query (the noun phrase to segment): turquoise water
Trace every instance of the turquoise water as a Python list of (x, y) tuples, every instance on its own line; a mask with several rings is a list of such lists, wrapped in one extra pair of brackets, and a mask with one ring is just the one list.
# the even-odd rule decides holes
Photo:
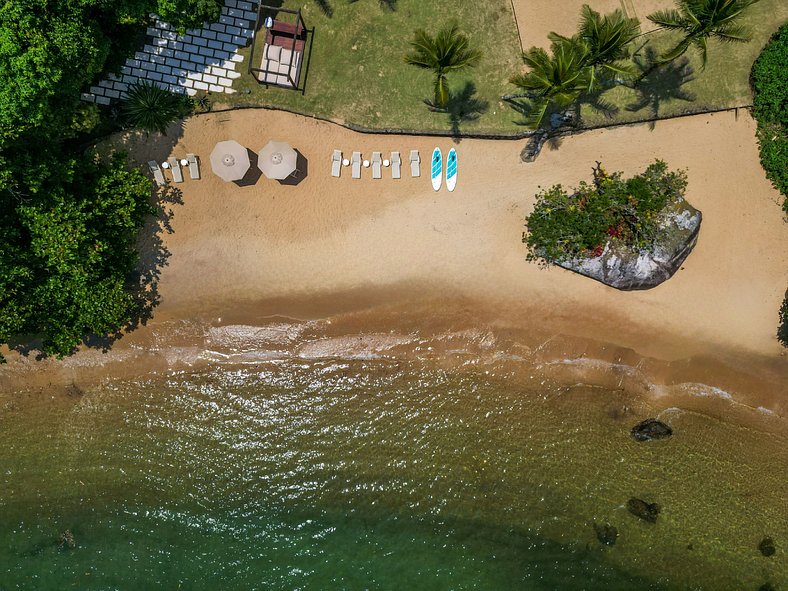
[[(111, 383), (84, 391), (46, 396), (18, 393), (0, 399), (0, 590), (31, 589), (756, 589), (765, 582), (787, 584), (785, 562), (759, 556), (756, 544), (766, 532), (783, 545), (788, 538), (785, 500), (786, 439), (780, 435), (741, 427), (681, 409), (653, 409), (621, 392), (560, 385), (538, 375), (528, 381), (499, 369), (448, 371), (392, 361), (286, 360), (237, 368), (217, 366), (139, 382)], [(678, 434), (665, 443), (638, 445), (627, 435), (630, 425), (652, 412), (671, 422)], [(636, 520), (623, 506), (631, 495), (658, 501), (664, 509), (656, 526)], [(593, 522), (614, 524), (620, 533), (616, 546), (602, 546), (595, 538)], [(74, 535), (73, 549), (57, 540), (66, 529)], [(754, 446), (767, 452), (751, 457)]]

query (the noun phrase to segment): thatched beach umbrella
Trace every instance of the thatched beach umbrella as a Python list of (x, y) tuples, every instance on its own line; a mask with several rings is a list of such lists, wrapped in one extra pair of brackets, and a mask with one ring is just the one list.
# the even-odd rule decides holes
[(237, 181), (242, 179), (251, 166), (247, 149), (236, 141), (232, 140), (228, 140), (217, 143), (210, 157), (213, 172), (226, 181)]
[(271, 141), (259, 152), (258, 163), (258, 167), (265, 176), (270, 179), (281, 180), (285, 179), (293, 173), (296, 169), (298, 156), (296, 152), (288, 143), (281, 141)]

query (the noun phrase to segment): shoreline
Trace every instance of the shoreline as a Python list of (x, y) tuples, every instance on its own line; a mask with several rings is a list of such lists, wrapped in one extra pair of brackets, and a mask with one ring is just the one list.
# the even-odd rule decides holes
[[(36, 370), (62, 382), (86, 380), (87, 368), (116, 357), (131, 360), (152, 343), (167, 348), (157, 333), (170, 323), (255, 325), (261, 318), (280, 317), (329, 320), (343, 314), (367, 319), (355, 327), (359, 333), (378, 332), (383, 323), (394, 331), (400, 324), (417, 333), (436, 311), (454, 310), (464, 323), (594, 345), (593, 350), (628, 350), (634, 364), (662, 365), (692, 376), (691, 364), (715, 365), (742, 392), (750, 364), (764, 369), (774, 393), (764, 397), (784, 415), (788, 361), (774, 335), (784, 286), (788, 281), (788, 243), (776, 193), (759, 165), (754, 122), (748, 115), (714, 114), (641, 125), (591, 131), (560, 140), (560, 146), (547, 146), (535, 163), (521, 163), (516, 143), (485, 140), (462, 140), (456, 145), (460, 161), (460, 180), (455, 193), (433, 193), (426, 178), (423, 159), (435, 143), (449, 143), (448, 139), (363, 135), (326, 122), (275, 111), (254, 110), (201, 116), (167, 136), (120, 136), (100, 150), (125, 149), (133, 163), (143, 165), (149, 158), (196, 152), (202, 159), (202, 179), (175, 186), (183, 191), (181, 203), (167, 204), (172, 233), (161, 229), (143, 248), (143, 258), (164, 255), (157, 286), (161, 301), (148, 325), (122, 337), (108, 357), (96, 351), (81, 351), (58, 368), (55, 360), (34, 364)], [(537, 188), (588, 180), (594, 161), (628, 174), (645, 169), (657, 157), (673, 168), (688, 168), (689, 184), (685, 198), (705, 215), (697, 245), (675, 276), (656, 288), (641, 292), (619, 292), (569, 271), (527, 263), (520, 237)], [(212, 175), (208, 157), (215, 142), (231, 137), (256, 150), (270, 139), (288, 139), (308, 160), (308, 176), (296, 186), (285, 186), (261, 177), (253, 186), (239, 187)], [(339, 180), (328, 176), (329, 155), (332, 148), (361, 152), (419, 149), (422, 155), (422, 178), (385, 178), (352, 180), (346, 167)], [(0, 367), (2, 389), (17, 388), (28, 363), (12, 355), (8, 366)], [(110, 362), (104, 377), (141, 374)], [(381, 322), (378, 312), (399, 307), (400, 318)], [(152, 366), (168, 372), (169, 362), (159, 359)], [(652, 372), (659, 383), (664, 370)]]

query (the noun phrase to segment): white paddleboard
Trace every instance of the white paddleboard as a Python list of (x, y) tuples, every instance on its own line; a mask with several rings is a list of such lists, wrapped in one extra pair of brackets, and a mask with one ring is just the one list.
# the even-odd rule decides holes
[(433, 189), (437, 192), (440, 188), (442, 183), (443, 171), (442, 152), (437, 146), (433, 151), (431, 163), (431, 177)]
[(446, 167), (446, 185), (449, 192), (453, 191), (456, 185), (457, 177), (457, 156), (456, 151), (453, 147), (448, 153)]

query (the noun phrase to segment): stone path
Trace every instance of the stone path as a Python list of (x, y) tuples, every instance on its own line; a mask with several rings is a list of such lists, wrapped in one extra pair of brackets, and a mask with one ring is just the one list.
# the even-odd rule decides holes
[(141, 80), (146, 80), (172, 92), (193, 95), (199, 90), (215, 92), (234, 93), (231, 82), (242, 75), (234, 69), (245, 59), (237, 53), (239, 48), (246, 46), (252, 36), (256, 20), (256, 2), (243, 0), (226, 0), (218, 23), (207, 24), (203, 28), (187, 30), (185, 35), (180, 35), (167, 23), (156, 21), (155, 26), (147, 29), (148, 39), (142, 50), (135, 53), (134, 58), (127, 60), (119, 75), (111, 74), (81, 96), (84, 101), (107, 105), (116, 99), (123, 98), (128, 87)]

